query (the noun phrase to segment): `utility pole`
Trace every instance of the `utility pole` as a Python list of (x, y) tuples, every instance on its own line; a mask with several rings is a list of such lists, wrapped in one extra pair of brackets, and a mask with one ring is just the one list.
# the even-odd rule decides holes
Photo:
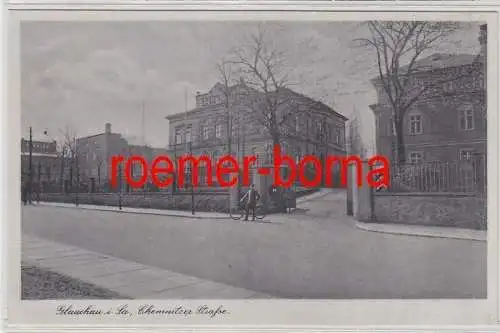
[(141, 105), (141, 116), (141, 137), (142, 145), (144, 145), (144, 147), (146, 143), (145, 140), (145, 104), (144, 100), (142, 100)]
[(32, 134), (32, 128), (30, 125), (29, 130), (29, 184), (28, 182), (29, 190), (28, 192), (29, 196), (29, 202), (31, 205), (32, 201), (33, 175), (32, 154), (33, 147)]
[(122, 167), (120, 163), (118, 166), (118, 178), (119, 196), (119, 203), (118, 201), (119, 210), (122, 210)]
[(78, 158), (77, 147), (76, 138), (74, 138), (74, 159), (75, 163), (76, 179), (76, 184), (75, 203), (77, 207), (79, 204), (79, 188), (80, 184), (79, 173), (79, 167), (78, 162), (79, 164)]
[[(191, 199), (192, 215), (195, 215), (195, 204), (194, 191), (194, 187), (193, 176), (194, 166), (192, 166), (191, 169)], [(189, 148), (190, 156), (192, 156), (192, 144), (193, 143), (189, 142)]]
[(37, 166), (37, 187), (38, 185), (37, 192), (37, 197), (36, 195), (37, 203), (41, 202), (40, 201), (40, 196), (42, 189), (41, 181), (41, 177), (42, 169), (41, 162), (39, 159)]
[[(175, 136), (174, 137), (173, 148), (174, 160), (174, 164), (176, 172), (173, 173), (172, 191), (172, 195), (175, 191), (176, 192), (177, 183), (177, 179), (176, 175), (179, 171), (178, 170), (177, 156), (176, 147)], [(175, 135), (175, 133), (173, 134)]]
[[(194, 155), (193, 154), (192, 149), (192, 142), (191, 138), (192, 134), (190, 131), (190, 137), (188, 143), (187, 136), (187, 132), (188, 126), (187, 122), (188, 118), (187, 99), (187, 90), (185, 87), (184, 94), (185, 113), (184, 126), (184, 130), (185, 152), (189, 151), (190, 156)], [(191, 179), (190, 185), (191, 189), (191, 211), (192, 215), (195, 215), (195, 207), (194, 188), (194, 184), (195, 182), (193, 178), (194, 172), (194, 164), (192, 164), (190, 169), (191, 169), (190, 175)]]
[[(148, 159), (150, 158), (149, 156), (149, 152), (147, 151), (145, 135), (145, 103), (144, 98), (141, 102), (141, 140), (143, 148), (142, 149), (146, 152), (148, 152)], [(143, 188), (143, 192), (148, 189), (149, 180), (149, 178), (144, 185)], [(132, 172), (134, 172), (135, 171), (134, 164), (132, 166)], [(142, 165), (141, 167), (142, 173), (147, 172), (144, 170), (142, 170)], [(129, 185), (130, 191), (132, 191), (132, 190)]]

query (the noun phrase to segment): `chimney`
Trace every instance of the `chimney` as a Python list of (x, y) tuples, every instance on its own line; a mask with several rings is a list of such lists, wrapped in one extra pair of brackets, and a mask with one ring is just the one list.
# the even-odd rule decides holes
[(105, 132), (106, 134), (110, 134), (111, 132), (111, 125), (110, 123), (106, 123), (105, 126)]

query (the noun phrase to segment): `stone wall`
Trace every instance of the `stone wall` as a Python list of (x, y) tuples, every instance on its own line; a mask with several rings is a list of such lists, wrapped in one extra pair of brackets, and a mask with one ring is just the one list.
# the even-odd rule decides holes
[[(161, 209), (186, 210), (191, 210), (191, 204), (192, 200), (190, 191), (183, 190), (174, 194), (167, 192), (154, 192), (144, 193), (138, 192), (122, 193), (122, 207), (146, 208)], [(119, 193), (77, 193), (64, 194), (60, 193), (43, 193), (39, 196), (41, 201), (71, 203), (75, 203), (78, 196), (78, 204), (85, 204), (111, 206), (119, 206)], [(196, 188), (194, 198), (196, 211), (219, 212), (228, 212), (229, 202), (229, 196), (227, 190), (223, 191), (204, 191)], [(317, 191), (317, 189), (305, 188), (297, 189), (297, 197), (303, 196)], [(278, 211), (278, 207), (274, 205), (270, 205), (270, 212)], [(242, 192), (246, 190), (246, 188), (242, 188)]]
[[(187, 193), (178, 194), (162, 193), (124, 193), (122, 196), (122, 206), (126, 207), (183, 210), (191, 210), (191, 195)], [(214, 193), (208, 194), (196, 193), (194, 197), (195, 199), (195, 209), (198, 211), (223, 212), (228, 212), (228, 195), (225, 193)], [(114, 206), (119, 206), (119, 194), (115, 193), (78, 193), (78, 203), (83, 204)], [(41, 194), (40, 201), (56, 202), (75, 203), (77, 197), (75, 193), (70, 194), (51, 193)]]
[(486, 198), (471, 194), (437, 193), (374, 193), (373, 198), (373, 222), (410, 224), (432, 226), (443, 226), (485, 230), (487, 226), (486, 219)]

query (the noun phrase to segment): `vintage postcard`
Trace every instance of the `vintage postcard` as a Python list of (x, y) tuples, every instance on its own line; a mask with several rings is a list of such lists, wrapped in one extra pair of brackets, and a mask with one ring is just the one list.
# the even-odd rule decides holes
[(8, 21), (9, 150), (5, 160), (9, 167), (8, 265), (8, 324), (41, 326), (84, 325), (142, 327), (254, 327), (374, 327), (378, 325), (496, 325), (498, 318), (498, 17), (497, 12), (390, 12), (329, 10), (325, 8), (313, 12), (175, 11), (138, 12), (10, 11)]

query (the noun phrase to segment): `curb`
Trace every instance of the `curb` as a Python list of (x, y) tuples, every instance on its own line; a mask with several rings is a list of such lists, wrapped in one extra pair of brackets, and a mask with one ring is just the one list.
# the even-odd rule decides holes
[(51, 205), (40, 203), (35, 205), (39, 206), (52, 207), (72, 209), (81, 209), (85, 210), (98, 211), (118, 213), (134, 214), (147, 215), (163, 216), (176, 217), (180, 217), (198, 219), (216, 219), (220, 220), (231, 219), (231, 216), (226, 217), (204, 216), (188, 215), (184, 215), (171, 213), (167, 213), (169, 210), (165, 210), (166, 213), (154, 212), (141, 212), (135, 211), (119, 210), (118, 208), (115, 210), (100, 208), (91, 208), (79, 206), (71, 206), (55, 205)]
[[(373, 232), (388, 234), (420, 237), (449, 239), (466, 240), (482, 242), (487, 242), (486, 232), (484, 236), (480, 235), (471, 235), (471, 230), (465, 229), (453, 228), (458, 233), (441, 233), (431, 229), (433, 227), (426, 227), (430, 229), (428, 231), (408, 230), (404, 231), (391, 228), (392, 226), (385, 224), (366, 223), (362, 222), (356, 222), (355, 224), (356, 228), (366, 231)], [(398, 226), (402, 229), (408, 226)]]

